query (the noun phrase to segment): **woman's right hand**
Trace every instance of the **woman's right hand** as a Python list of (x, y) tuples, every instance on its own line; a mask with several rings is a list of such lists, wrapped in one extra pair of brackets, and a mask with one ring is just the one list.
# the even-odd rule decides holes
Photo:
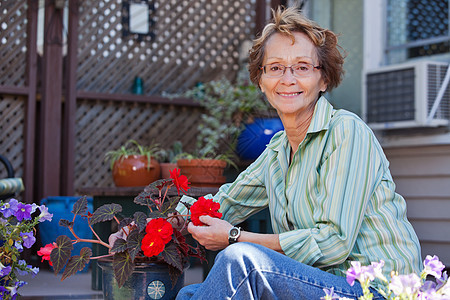
[(223, 249), (229, 245), (228, 239), (228, 235), (229, 231), (233, 226), (228, 222), (218, 218), (214, 218), (206, 215), (199, 218), (202, 223), (206, 224), (206, 226), (196, 226), (191, 222), (188, 226), (188, 230), (197, 241), (207, 249), (215, 251)]

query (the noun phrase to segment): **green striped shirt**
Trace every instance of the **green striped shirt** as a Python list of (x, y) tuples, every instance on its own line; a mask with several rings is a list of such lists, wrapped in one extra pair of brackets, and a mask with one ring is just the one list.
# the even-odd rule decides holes
[(374, 134), (362, 120), (354, 114), (344, 110), (335, 110), (325, 98), (321, 96), (316, 105), (314, 115), (305, 138), (289, 163), (291, 148), (284, 130), (276, 134), (260, 157), (238, 176), (234, 182), (223, 185), (214, 197), (215, 201), (221, 202), (222, 218), (236, 225), (264, 208), (269, 208), (274, 233), (278, 233), (281, 246), (286, 255), (296, 260), (325, 270), (337, 275), (345, 276), (345, 272), (350, 266), (350, 261), (356, 260), (365, 265), (381, 260), (385, 260), (385, 276), (390, 279), (389, 272), (396, 269), (401, 275), (420, 271), (421, 267), (420, 245), (413, 228), (406, 216), (406, 204), (404, 198), (395, 192), (395, 185), (388, 168), (389, 164)]

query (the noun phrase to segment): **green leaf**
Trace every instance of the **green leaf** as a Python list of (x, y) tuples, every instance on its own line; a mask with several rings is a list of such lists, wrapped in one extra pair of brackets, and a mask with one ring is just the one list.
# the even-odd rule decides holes
[(64, 227), (69, 228), (73, 227), (74, 222), (64, 219), (60, 219), (59, 222), (59, 226), (60, 226)]
[(127, 279), (131, 274), (134, 268), (134, 265), (129, 254), (126, 252), (122, 252), (120, 253), (115, 253), (113, 257), (113, 268), (116, 281), (117, 279), (118, 287), (121, 288)]
[(117, 213), (122, 212), (122, 208), (121, 205), (114, 203), (110, 204), (107, 204), (103, 205), (96, 210), (93, 214), (91, 218), (90, 223), (92, 225), (100, 222), (112, 220)]
[(127, 250), (127, 241), (123, 239), (119, 238), (114, 242), (114, 244), (110, 251), (113, 252), (122, 252)]
[(144, 191), (145, 192), (141, 192), (138, 196), (135, 197), (134, 202), (135, 203), (141, 205), (150, 207), (151, 209), (155, 209), (156, 207), (156, 206), (152, 199), (158, 198), (160, 196), (155, 196), (151, 193)]
[(147, 219), (146, 221), (147, 216), (145, 213), (141, 212), (135, 212), (133, 216), (134, 216), (134, 221), (137, 226), (139, 230), (139, 231), (143, 231), (146, 227), (147, 223)]
[(158, 210), (151, 212), (148, 214), (148, 218), (154, 219), (162, 217), (163, 219), (164, 217), (165, 219), (166, 215)]
[(140, 232), (136, 229), (129, 233), (127, 240), (127, 248), (133, 262), (138, 253), (141, 251), (141, 245), (142, 240), (146, 233), (143, 231)]
[(68, 260), (70, 256), (73, 249), (73, 245), (70, 238), (64, 235), (62, 235), (57, 237), (56, 242), (57, 246), (58, 247), (53, 249), (50, 255), (50, 259), (53, 265), (55, 275), (56, 274), (58, 274), (62, 269)]
[(182, 257), (180, 252), (177, 248), (175, 244), (173, 242), (169, 242), (165, 247), (162, 253), (161, 254), (165, 262), (181, 271), (183, 270), (183, 266)]
[(86, 214), (88, 207), (88, 202), (86, 196), (84, 196), (77, 200), (73, 206), (72, 213), (75, 215), (86, 215)]
[(70, 257), (69, 261), (63, 273), (61, 280), (63, 280), (75, 274), (79, 271), (83, 270), (88, 262), (89, 262), (90, 258), (92, 255), (92, 251), (91, 249), (87, 247), (83, 247), (80, 252), (80, 255), (75, 255), (77, 256)]
[(162, 206), (161, 211), (165, 214), (174, 213), (176, 212), (176, 208), (178, 204), (181, 197), (177, 196), (173, 197), (171, 197), (165, 200)]
[(169, 273), (171, 280), (173, 288), (175, 286), (176, 286), (177, 281), (182, 272), (176, 268), (170, 265), (169, 266)]

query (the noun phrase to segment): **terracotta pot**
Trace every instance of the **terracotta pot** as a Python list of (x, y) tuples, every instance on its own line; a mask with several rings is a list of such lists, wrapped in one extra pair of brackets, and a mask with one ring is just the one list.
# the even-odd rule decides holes
[(177, 168), (177, 163), (160, 163), (161, 171), (161, 178), (164, 179), (170, 178), (170, 172), (168, 171), (172, 171), (172, 170)]
[(226, 182), (226, 177), (222, 175), (227, 164), (226, 162), (221, 160), (205, 159), (181, 159), (177, 161), (178, 168), (181, 170), (181, 175), (186, 175), (192, 186), (203, 187), (219, 187)]
[(114, 164), (112, 173), (114, 182), (116, 186), (120, 187), (139, 186), (145, 186), (160, 178), (160, 165), (158, 161), (154, 158), (151, 159), (150, 167), (148, 167), (147, 157), (142, 155), (131, 155), (126, 158), (117, 160)]

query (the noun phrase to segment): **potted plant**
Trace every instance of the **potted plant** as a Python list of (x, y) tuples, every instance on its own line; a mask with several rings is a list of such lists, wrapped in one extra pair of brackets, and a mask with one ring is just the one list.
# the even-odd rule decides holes
[[(97, 259), (103, 271), (103, 282), (102, 286), (105, 299), (144, 299), (149, 295), (156, 299), (173, 299), (184, 284), (184, 272), (188, 265), (189, 257), (195, 257), (205, 260), (205, 249), (197, 243), (193, 245), (187, 243), (185, 238), (187, 222), (191, 220), (195, 225), (203, 225), (198, 218), (202, 215), (208, 215), (221, 218), (222, 214), (218, 212), (220, 205), (212, 200), (201, 197), (192, 205), (180, 201), (180, 193), (186, 193), (190, 187), (186, 176), (180, 174), (178, 169), (171, 171), (169, 179), (160, 179), (150, 184), (134, 199), (134, 203), (141, 205), (148, 208), (147, 213), (139, 211), (135, 212), (132, 218), (126, 218), (120, 219), (121, 205), (114, 203), (102, 205), (93, 212), (88, 211), (86, 198), (82, 197), (74, 204), (72, 212), (74, 216), (74, 220), (60, 220), (59, 224), (69, 229), (74, 238), (63, 235), (57, 237), (55, 242), (44, 246), (39, 252), (42, 257), (52, 263), (55, 274), (59, 273), (63, 268), (62, 280), (73, 275), (84, 268), (87, 262), (92, 259)], [(92, 225), (109, 221), (116, 222), (119, 226), (119, 231), (110, 235), (109, 241), (102, 241), (94, 230)], [(73, 244), (82, 242), (86, 242), (98, 244), (109, 249), (109, 253), (101, 256), (92, 257), (92, 251), (89, 247), (82, 248), (79, 255), (71, 256)], [(86, 219), (93, 233), (94, 238), (83, 238), (73, 229), (76, 215)], [(189, 214), (180, 216), (175, 209), (180, 202), (188, 208)]]
[(186, 174), (193, 185), (202, 187), (206, 186), (215, 187), (219, 186), (225, 182), (223, 171), (228, 164), (235, 166), (236, 151), (236, 144), (239, 136), (244, 128), (244, 124), (258, 112), (268, 111), (268, 107), (259, 89), (239, 75), (234, 83), (226, 79), (216, 80), (200, 84), (188, 91), (184, 95), (197, 101), (206, 110), (201, 116), (201, 122), (198, 127), (198, 132), (195, 151), (185, 155), (177, 161), (178, 167)]
[(26, 204), (12, 198), (7, 201), (0, 200), (0, 295), (0, 299), (16, 299), (19, 294), (18, 289), (27, 283), (21, 279), (26, 279), (25, 275), (30, 274), (34, 277), (39, 272), (39, 268), (28, 264), (22, 257), (23, 248), (31, 248), (36, 241), (36, 226), (41, 223), (47, 221), (51, 221), (53, 215), (48, 212), (48, 208), (44, 205), (39, 206), (35, 204)]
[(161, 174), (161, 178), (167, 178), (170, 176), (169, 171), (175, 169), (177, 166), (177, 160), (183, 152), (182, 145), (181, 141), (175, 141), (172, 145), (172, 147), (167, 149), (163, 149), (159, 150), (158, 154), (160, 154), (158, 156), (160, 160)]
[(157, 159), (159, 147), (156, 143), (149, 146), (143, 146), (136, 141), (131, 139), (119, 148), (115, 150), (108, 151), (105, 155), (105, 160), (110, 162), (110, 167), (112, 171), (113, 179), (116, 186), (145, 186), (154, 181), (160, 178), (160, 165)]

